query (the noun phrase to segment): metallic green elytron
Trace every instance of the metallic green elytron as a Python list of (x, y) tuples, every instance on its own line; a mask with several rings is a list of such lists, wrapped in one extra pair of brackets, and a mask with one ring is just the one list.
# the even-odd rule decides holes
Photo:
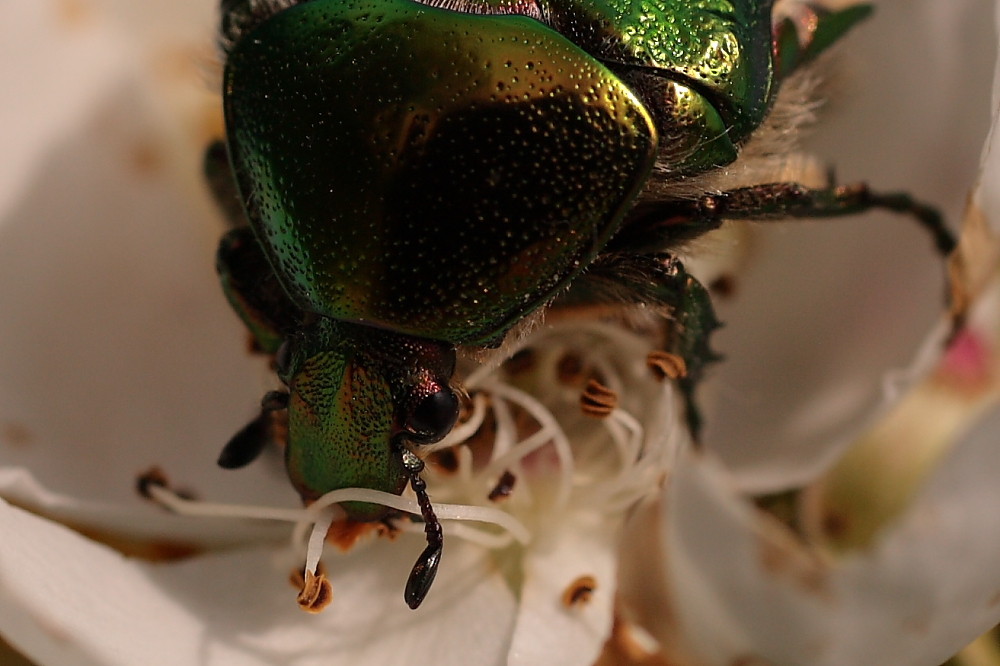
[[(727, 165), (765, 119), (786, 76), (834, 42), (870, 10), (862, 4), (835, 13), (812, 8), (808, 21), (772, 23), (772, 1), (757, 0), (222, 0), (226, 141), (209, 148), (208, 178), (235, 225), (220, 244), (218, 267), (228, 299), (249, 328), (260, 351), (272, 354), (287, 391), (271, 392), (263, 400), (261, 414), (226, 445), (219, 464), (234, 468), (250, 462), (269, 440), (284, 442), (289, 476), (306, 502), (338, 488), (363, 487), (399, 494), (410, 483), (421, 505), (429, 543), (410, 576), (405, 597), (411, 608), (419, 605), (433, 580), (442, 549), (442, 533), (421, 481), (420, 445), (443, 439), (456, 422), (459, 404), (452, 382), (457, 347), (496, 347), (515, 324), (546, 304), (614, 299), (663, 306), (672, 310), (667, 348), (685, 359), (688, 372), (681, 382), (692, 430), (699, 426), (692, 394), (706, 364), (715, 359), (707, 339), (717, 325), (707, 293), (670, 253), (678, 244), (720, 226), (722, 219), (841, 215), (877, 206), (915, 213), (934, 233), (943, 252), (953, 241), (932, 212), (898, 195), (876, 196), (862, 186), (809, 189), (793, 183), (773, 183), (682, 199), (654, 195), (649, 181), (679, 181)], [(358, 502), (344, 506), (351, 520), (376, 521), (388, 516), (382, 506)], [(276, 420), (287, 422), (287, 433), (276, 433)]]

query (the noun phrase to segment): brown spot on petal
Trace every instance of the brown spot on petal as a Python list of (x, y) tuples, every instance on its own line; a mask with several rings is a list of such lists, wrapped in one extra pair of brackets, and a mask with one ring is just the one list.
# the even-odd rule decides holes
[(618, 401), (618, 397), (616, 393), (596, 380), (592, 378), (587, 384), (580, 400), (581, 408), (584, 414), (599, 418), (603, 418), (607, 416), (617, 407)]
[(297, 602), (302, 610), (312, 613), (318, 613), (325, 609), (332, 601), (332, 585), (323, 573), (315, 574), (310, 571), (306, 571), (304, 577), (304, 584), (297, 598)]
[(565, 607), (570, 608), (586, 605), (591, 599), (597, 587), (597, 583), (593, 576), (587, 575), (578, 578), (569, 585), (565, 590), (562, 597), (562, 601)]
[(56, 12), (57, 20), (64, 26), (68, 28), (78, 28), (84, 25), (93, 18), (94, 11), (91, 4), (82, 0), (60, 0), (56, 5)]
[(494, 502), (506, 499), (512, 493), (516, 480), (516, 476), (507, 469), (501, 476), (497, 484), (491, 491), (488, 496), (489, 500)]
[(681, 356), (664, 351), (653, 351), (647, 357), (646, 363), (648, 368), (652, 371), (658, 380), (671, 379), (675, 379), (685, 377), (687, 373), (686, 363)]
[(19, 422), (11, 421), (3, 424), (0, 428), (0, 439), (5, 444), (15, 447), (23, 447), (31, 444), (34, 439), (33, 432), (24, 424)]
[(129, 163), (136, 174), (142, 176), (150, 176), (155, 175), (163, 170), (166, 160), (164, 153), (161, 147), (150, 141), (142, 141), (135, 144), (130, 148)]

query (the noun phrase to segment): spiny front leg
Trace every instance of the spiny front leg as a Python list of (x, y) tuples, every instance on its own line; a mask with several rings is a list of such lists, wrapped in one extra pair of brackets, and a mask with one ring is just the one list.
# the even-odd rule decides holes
[[(685, 403), (685, 417), (691, 433), (697, 442), (703, 422), (695, 394), (708, 366), (722, 357), (711, 348), (710, 337), (721, 325), (716, 316), (708, 290), (689, 274), (678, 259), (665, 253), (643, 255), (620, 253), (601, 255), (555, 306), (573, 306), (602, 303), (634, 303), (662, 309), (667, 316), (667, 331), (663, 347), (670, 356), (681, 360), (675, 377)], [(667, 360), (651, 358), (651, 362)]]

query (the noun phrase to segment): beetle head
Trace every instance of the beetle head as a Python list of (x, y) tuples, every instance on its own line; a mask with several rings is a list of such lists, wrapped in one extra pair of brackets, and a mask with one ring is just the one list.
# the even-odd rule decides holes
[[(289, 477), (307, 502), (335, 489), (354, 487), (368, 488), (399, 494), (413, 474), (402, 464), (403, 447), (437, 442), (449, 433), (458, 416), (458, 399), (448, 384), (455, 366), (455, 351), (451, 345), (323, 318), (300, 334), (289, 337), (278, 357), (279, 372), (289, 387), (287, 465)], [(383, 507), (362, 503), (344, 503), (348, 516), (358, 520), (378, 520), (386, 512)]]

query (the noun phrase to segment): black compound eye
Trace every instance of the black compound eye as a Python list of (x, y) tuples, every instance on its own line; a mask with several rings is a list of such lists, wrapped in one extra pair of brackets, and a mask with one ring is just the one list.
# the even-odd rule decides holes
[(431, 443), (439, 441), (449, 433), (457, 420), (459, 409), (459, 399), (448, 387), (421, 397), (407, 417), (404, 424), (412, 440), (418, 443)]

